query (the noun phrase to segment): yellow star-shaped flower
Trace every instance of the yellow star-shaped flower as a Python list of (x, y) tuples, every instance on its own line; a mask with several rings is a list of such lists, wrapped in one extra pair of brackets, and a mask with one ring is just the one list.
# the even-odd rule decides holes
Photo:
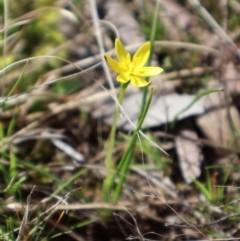
[(105, 58), (112, 70), (119, 74), (117, 77), (117, 81), (121, 82), (122, 83), (126, 83), (130, 80), (134, 85), (138, 87), (142, 87), (146, 86), (150, 83), (141, 77), (148, 77), (156, 75), (162, 72), (163, 70), (162, 68), (149, 66), (150, 67), (144, 67), (145, 64), (149, 57), (150, 53), (150, 42), (148, 42), (142, 45), (137, 51), (131, 59), (131, 56), (129, 52), (128, 54), (120, 40), (116, 37), (115, 44), (115, 48), (119, 62), (112, 58), (108, 55), (106, 53)]

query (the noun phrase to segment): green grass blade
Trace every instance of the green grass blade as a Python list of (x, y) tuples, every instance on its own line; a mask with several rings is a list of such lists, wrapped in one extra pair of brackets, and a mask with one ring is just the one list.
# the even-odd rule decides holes
[(124, 185), (126, 179), (127, 173), (128, 175), (130, 165), (133, 155), (137, 138), (137, 135), (141, 127), (146, 116), (152, 100), (153, 94), (153, 90), (151, 90), (150, 96), (145, 107), (143, 111), (143, 113), (139, 121), (137, 128), (134, 132), (130, 143), (119, 164), (119, 166), (114, 174), (110, 184), (112, 186), (115, 180), (115, 179), (121, 170), (121, 174), (122, 174), (114, 192), (112, 202), (114, 204), (116, 204), (121, 193), (123, 185)]
[(201, 91), (200, 92), (196, 94), (195, 98), (184, 108), (178, 113), (176, 115), (173, 122), (172, 123), (172, 127), (174, 126), (177, 121), (178, 117), (183, 113), (191, 108), (198, 100), (204, 96), (208, 95), (209, 94), (217, 92), (222, 91), (222, 88), (216, 87), (218, 88), (213, 88)]
[(1, 104), (3, 108), (5, 104), (8, 99), (12, 94), (16, 88), (19, 84), (25, 72), (26, 68), (28, 64), (28, 61), (27, 61), (19, 77), (15, 83), (12, 88), (8, 93), (6, 97), (2, 103)]
[(8, 137), (14, 132), (14, 128), (16, 123), (16, 116), (18, 109), (17, 105), (14, 110), (13, 115), (10, 122), (8, 127), (6, 136)]
[(70, 178), (69, 177), (68, 181), (61, 183), (59, 187), (57, 189), (52, 195), (52, 196), (56, 195), (62, 191), (63, 189), (67, 187), (72, 183), (79, 177), (83, 175), (86, 171), (86, 169), (82, 169), (84, 170), (80, 170)]
[[(1, 238), (3, 238), (4, 241), (14, 241), (14, 239), (12, 239), (8, 236), (7, 232), (5, 232), (0, 226), (0, 234)], [(0, 239), (1, 240), (3, 239)]]
[(194, 182), (197, 187), (204, 195), (207, 199), (207, 200), (212, 201), (212, 195), (208, 190), (202, 183), (197, 180), (194, 180)]
[(207, 189), (209, 193), (211, 196), (211, 197), (212, 202), (214, 198), (213, 187), (213, 183), (210, 175), (208, 170), (206, 170), (206, 183)]
[(17, 165), (18, 161), (15, 155), (13, 150), (12, 149), (11, 147), (10, 154), (10, 163), (9, 170), (10, 178), (12, 178), (16, 176), (18, 172), (17, 169)]
[[(154, 44), (156, 33), (157, 25), (158, 15), (160, 3), (160, 1), (158, 0), (156, 2), (156, 7), (154, 12), (154, 16), (151, 28), (150, 44), (151, 44), (149, 59), (148, 58), (147, 66), (150, 66), (151, 64), (152, 57)], [(144, 108), (146, 104), (148, 92), (148, 87), (144, 87), (146, 88), (143, 88), (143, 94), (141, 108), (140, 113), (140, 117), (143, 112)], [(149, 77), (145, 79), (148, 80), (149, 80)]]

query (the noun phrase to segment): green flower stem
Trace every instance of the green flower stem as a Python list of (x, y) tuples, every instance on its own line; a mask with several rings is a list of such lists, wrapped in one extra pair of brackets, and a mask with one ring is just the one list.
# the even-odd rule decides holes
[(150, 96), (146, 104), (142, 114), (139, 121), (138, 125), (132, 136), (131, 141), (129, 146), (125, 152), (117, 168), (117, 169), (111, 179), (110, 183), (109, 183), (112, 188), (114, 181), (121, 170), (121, 174), (122, 174), (118, 183), (116, 187), (115, 191), (113, 195), (112, 202), (114, 204), (116, 204), (121, 193), (123, 185), (124, 185), (126, 178), (127, 174), (129, 173), (129, 169), (136, 143), (139, 130), (140, 130), (144, 120), (146, 116), (150, 105), (152, 100), (153, 94), (153, 90), (151, 90)]
[[(109, 144), (107, 148), (107, 151), (105, 161), (106, 173), (106, 177), (103, 184), (104, 200), (107, 201), (109, 200), (109, 196), (111, 189), (110, 181), (112, 174), (111, 174), (113, 166), (113, 160), (112, 158), (115, 141), (115, 139), (117, 123), (118, 118), (120, 109), (119, 106), (118, 106), (115, 111), (113, 119), (113, 122), (109, 138)], [(127, 84), (121, 84), (120, 89), (120, 91), (118, 99), (119, 104), (121, 104), (125, 94), (125, 91), (129, 83), (125, 83)]]
[(112, 185), (117, 176), (121, 170), (123, 166), (125, 158), (130, 154), (131, 148), (132, 150), (135, 145), (134, 140), (134, 135), (138, 133), (141, 127), (146, 115), (150, 105), (152, 98), (153, 94), (153, 90), (151, 90), (151, 94), (147, 103), (147, 105), (145, 105), (145, 109), (143, 110), (143, 114), (141, 115), (141, 119), (139, 121), (137, 128), (134, 133), (131, 140), (130, 144), (128, 148), (125, 152), (116, 170), (111, 179), (112, 179)]

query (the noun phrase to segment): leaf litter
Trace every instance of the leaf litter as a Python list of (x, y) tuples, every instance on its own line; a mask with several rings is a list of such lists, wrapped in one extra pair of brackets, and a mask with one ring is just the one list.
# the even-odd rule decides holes
[[(175, 144), (168, 149), (169, 157), (160, 154), (158, 158), (153, 158), (137, 149), (132, 167), (119, 203), (114, 207), (102, 203), (101, 184), (105, 173), (103, 161), (103, 146), (108, 134), (115, 105), (108, 92), (104, 91), (101, 84), (107, 88), (105, 77), (99, 66), (86, 72), (78, 70), (99, 63), (98, 48), (88, 21), (92, 20), (87, 11), (82, 19), (78, 20), (83, 27), (88, 26), (89, 33), (79, 33), (76, 26), (76, 18), (72, 21), (65, 20), (72, 32), (62, 30), (69, 38), (68, 43), (55, 49), (55, 54), (60, 49), (70, 49), (69, 59), (73, 62), (40, 75), (34, 82), (35, 89), (23, 93), (14, 92), (16, 98), (9, 99), (7, 109), (2, 106), (1, 113), (2, 125), (9, 126), (12, 115), (16, 118), (15, 129), (1, 143), (1, 151), (11, 150), (19, 159), (17, 166), (19, 173), (16, 178), (19, 182), (19, 188), (26, 200), (27, 208), (30, 213), (29, 220), (38, 215), (38, 211), (44, 212), (54, 207), (54, 212), (47, 217), (46, 230), (54, 228), (57, 233), (62, 232), (62, 236), (54, 239), (85, 240), (121, 240), (126, 239), (175, 240), (206, 239), (205, 235), (212, 239), (211, 232), (219, 233), (218, 237), (237, 238), (239, 231), (234, 220), (224, 221), (203, 230), (203, 235), (197, 230), (183, 230), (173, 225), (180, 223), (198, 225), (203, 225), (220, 219), (234, 211), (235, 204), (227, 205), (230, 201), (238, 199), (239, 192), (230, 188), (226, 189), (226, 196), (222, 202), (209, 203), (191, 181), (196, 178), (217, 195), (219, 185), (239, 185), (236, 176), (239, 169), (238, 146), (239, 112), (239, 73), (237, 55), (238, 37), (233, 44), (222, 31), (216, 31), (216, 22), (203, 11), (193, 7), (193, 3), (201, 4), (197, 1), (186, 3), (172, 0), (160, 2), (159, 22), (165, 30), (165, 36), (158, 37), (160, 41), (172, 40), (184, 43), (180, 49), (171, 45), (167, 48), (156, 48), (153, 59), (156, 65), (165, 65), (166, 72), (161, 76), (152, 79), (152, 85), (156, 90), (151, 107), (144, 124), (144, 132), (155, 134), (159, 131), (163, 134), (155, 140), (159, 145), (170, 142)], [(124, 44), (129, 45), (143, 43), (148, 37), (143, 32), (142, 24), (148, 24), (146, 19), (137, 18), (147, 14), (154, 15), (154, 1), (138, 1), (122, 2), (121, 1), (98, 1), (98, 7), (102, 18), (113, 24), (119, 32)], [(122, 105), (124, 110), (134, 123), (137, 119), (142, 94), (132, 88)], [(119, 120), (118, 145), (112, 155), (117, 162), (125, 149), (126, 141), (119, 136), (121, 132), (128, 133), (132, 128), (123, 114)], [(78, 78), (82, 85), (72, 92), (56, 94), (52, 87), (56, 83), (70, 81), (73, 77)], [(192, 102), (199, 91), (213, 86), (225, 89), (223, 93), (213, 93), (202, 98), (175, 119), (176, 115)], [(194, 37), (194, 43), (213, 48), (221, 53), (220, 57), (209, 51), (193, 53), (186, 48), (186, 43), (192, 43)], [(112, 208), (117, 210), (116, 220), (111, 218), (104, 222), (97, 211), (102, 208)], [(16, 66), (11, 72), (5, 74), (6, 88), (15, 81), (22, 69)], [(24, 74), (31, 75), (32, 71), (44, 65), (45, 61), (30, 61)], [(112, 46), (113, 33), (110, 28), (102, 28), (105, 42)], [(10, 198), (2, 204), (3, 208), (15, 202), (19, 203), (20, 199), (15, 195), (7, 194)], [(69, 184), (68, 189), (55, 193), (59, 184), (63, 185), (77, 175), (75, 179)], [(0, 165), (13, 168), (14, 156), (10, 161), (4, 156)], [(220, 178), (226, 174), (226, 167), (231, 166), (234, 170), (226, 181)], [(79, 229), (72, 227), (74, 223), (82, 224), (86, 219), (93, 222)], [(70, 9), (71, 15), (76, 9), (71, 5), (64, 5), (64, 1), (57, 6)], [(28, 225), (24, 230), (26, 237), (29, 241), (32, 226)], [(210, 173), (211, 182), (206, 179), (206, 170), (212, 166)], [(201, 5), (208, 7), (211, 14), (212, 8), (203, 0)], [(221, 208), (216, 212), (215, 206), (225, 205), (227, 209)], [(2, 189), (6, 188), (6, 182), (1, 177)], [(69, 224), (72, 234), (64, 233)], [(160, 169), (157, 162), (163, 162), (166, 166)], [(65, 204), (67, 212), (62, 216), (61, 212)], [(16, 211), (12, 205), (10, 210), (16, 215)], [(26, 199), (31, 194), (31, 202), (36, 208)], [(83, 164), (72, 159), (85, 160)], [(165, 227), (165, 223), (174, 224), (170, 227)], [(36, 108), (32, 108), (36, 103), (42, 101)], [(50, 171), (55, 178), (46, 175)], [(26, 182), (21, 183), (22, 177), (26, 178)], [(31, 191), (34, 185), (37, 185), (33, 193)], [(61, 76), (68, 79), (60, 81)], [(16, 55), (21, 53), (14, 49)], [(57, 205), (55, 199), (61, 200)], [(226, 147), (220, 150), (219, 145)], [(170, 126), (175, 121), (175, 127)], [(40, 88), (43, 83), (47, 85)], [(48, 197), (48, 202), (43, 201)]]

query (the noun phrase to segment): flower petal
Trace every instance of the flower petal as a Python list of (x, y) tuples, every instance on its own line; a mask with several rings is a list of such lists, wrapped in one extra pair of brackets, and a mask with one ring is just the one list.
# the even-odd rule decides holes
[(127, 65), (128, 63), (128, 58), (127, 56), (128, 54), (123, 45), (121, 41), (117, 38), (116, 37), (115, 43), (115, 47), (117, 55), (118, 58), (120, 63), (124, 65)]
[(105, 54), (104, 56), (108, 64), (111, 68), (111, 69), (117, 73), (121, 73), (123, 70), (121, 64), (114, 59), (110, 57), (111, 56)]
[(116, 79), (118, 79), (116, 80), (122, 83), (125, 83), (129, 81), (130, 81), (130, 75), (125, 72), (122, 72), (122, 73), (118, 75)]
[(142, 87), (147, 86), (150, 82), (147, 81), (140, 77), (136, 76), (131, 76), (131, 81), (134, 85), (138, 87)]
[(147, 61), (150, 54), (150, 42), (148, 42), (144, 44), (137, 50), (138, 51), (134, 54), (133, 59), (133, 64), (134, 68), (136, 68), (143, 67), (146, 62)]
[(162, 68), (158, 67), (140, 67), (142, 68), (134, 69), (134, 75), (148, 77), (160, 74), (163, 70)]

